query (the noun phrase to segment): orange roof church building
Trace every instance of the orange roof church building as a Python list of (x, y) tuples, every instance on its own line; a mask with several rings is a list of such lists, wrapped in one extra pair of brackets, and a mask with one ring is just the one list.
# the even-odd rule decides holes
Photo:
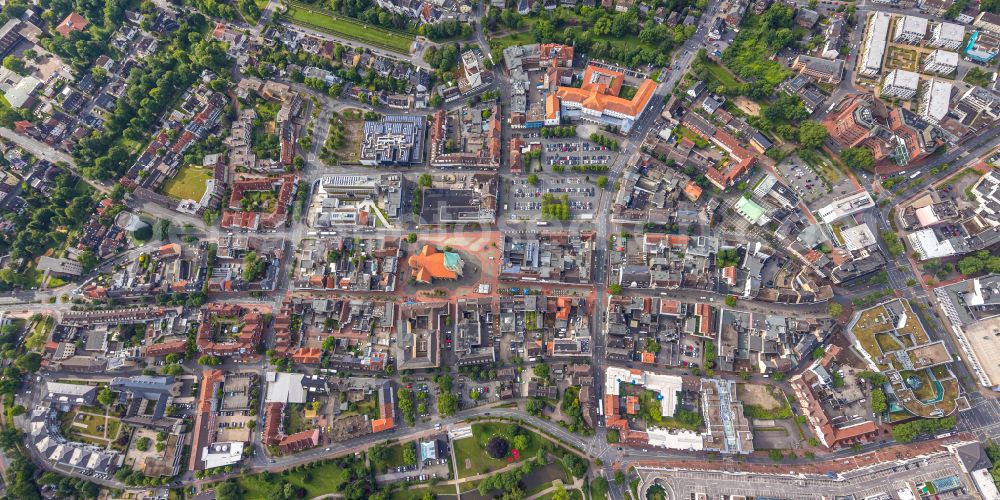
[(414, 279), (421, 283), (431, 283), (435, 280), (455, 280), (462, 276), (464, 262), (458, 254), (453, 252), (439, 252), (433, 245), (425, 245), (418, 254), (411, 255), (407, 261)]

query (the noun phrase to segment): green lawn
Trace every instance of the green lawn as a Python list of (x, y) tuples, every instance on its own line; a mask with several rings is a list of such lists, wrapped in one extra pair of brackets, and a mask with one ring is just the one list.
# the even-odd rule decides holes
[(304, 4), (291, 2), (284, 16), (292, 22), (310, 28), (353, 39), (358, 41), (404, 54), (408, 54), (411, 45), (415, 39), (412, 35), (391, 31), (375, 26), (371, 26), (354, 19), (345, 17), (337, 17), (321, 10), (316, 9)]
[[(411, 487), (404, 489), (394, 490), (390, 496), (390, 500), (421, 500), (425, 494), (429, 492), (440, 498), (446, 496), (453, 498), (456, 490), (454, 485), (445, 485), (441, 484), (436, 486), (416, 487)], [(476, 488), (467, 489), (465, 484), (463, 484), (463, 493), (474, 491)]]
[(55, 276), (49, 276), (48, 287), (51, 288), (57, 288), (65, 285), (69, 282), (67, 281)]
[(31, 334), (25, 341), (27, 348), (33, 350), (41, 350), (48, 338), (48, 335), (54, 325), (54, 321), (52, 317), (47, 316), (36, 322)]
[(534, 36), (530, 30), (507, 34), (497, 38), (491, 38), (489, 44), (490, 42), (491, 49), (503, 49), (510, 46), (531, 44), (535, 42)]
[(673, 131), (682, 138), (687, 138), (693, 142), (697, 148), (706, 148), (708, 145), (708, 141), (703, 138), (690, 129), (682, 125), (680, 125)]
[(381, 472), (385, 472), (389, 468), (402, 466), (404, 465), (403, 456), (403, 446), (412, 446), (409, 442), (407, 443), (399, 443), (387, 448), (386, 451), (386, 455), (382, 470)]
[(206, 189), (206, 181), (212, 178), (212, 169), (191, 165), (183, 167), (170, 179), (163, 184), (161, 191), (163, 194), (181, 200), (188, 199), (196, 201), (200, 200)]
[[(513, 434), (514, 424), (498, 423), (476, 423), (472, 425), (473, 437), (459, 440), (453, 443), (456, 459), (456, 467), (459, 478), (471, 476), (505, 467), (509, 463), (504, 459), (494, 459), (485, 454), (485, 447), (492, 436), (499, 435), (507, 437), (509, 442)], [(540, 446), (542, 438), (528, 429), (524, 429), (525, 434), (531, 437), (525, 449), (518, 450), (522, 460), (528, 458), (534, 457)], [(466, 467), (467, 460), (470, 466)]]
[(470, 437), (454, 441), (453, 444), (456, 460), (457, 476), (460, 478), (472, 476), (500, 468), (506, 465), (506, 462), (499, 460), (495, 460), (487, 456), (474, 437)]
[(712, 79), (723, 85), (729, 89), (737, 89), (741, 87), (741, 84), (729, 70), (715, 63), (707, 63), (705, 66)]
[[(76, 411), (73, 411), (60, 414), (60, 422), (63, 433), (71, 437), (72, 439), (96, 445), (103, 447), (114, 441), (118, 436), (121, 425), (120, 419), (113, 417), (109, 417), (84, 414), (82, 420), (78, 422), (75, 421)], [(105, 431), (98, 430), (98, 426), (107, 426), (107, 439), (104, 439)], [(74, 424), (74, 422), (84, 425), (84, 428)]]
[[(567, 489), (570, 500), (583, 500), (583, 495), (580, 489)], [(554, 491), (539, 497), (539, 500), (551, 500), (553, 497), (555, 492)]]
[(281, 497), (282, 492), (278, 491), (280, 479), (284, 479), (295, 486), (304, 488), (307, 493), (306, 498), (312, 498), (322, 495), (339, 492), (348, 478), (348, 470), (340, 467), (333, 461), (310, 470), (312, 479), (309, 483), (304, 483), (303, 479), (306, 472), (304, 471), (293, 473), (288, 476), (276, 474), (268, 482), (261, 474), (242, 476), (236, 480), (245, 493), (243, 497), (246, 500), (271, 500)]

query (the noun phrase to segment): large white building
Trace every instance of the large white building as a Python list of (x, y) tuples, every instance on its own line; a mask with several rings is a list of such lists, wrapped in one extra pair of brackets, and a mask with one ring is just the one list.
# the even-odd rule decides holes
[(858, 212), (874, 207), (875, 203), (870, 194), (863, 190), (856, 193), (846, 195), (836, 199), (829, 204), (819, 209), (816, 213), (824, 223), (829, 224)]
[(202, 459), (205, 463), (205, 468), (208, 469), (233, 465), (241, 461), (244, 448), (244, 443), (240, 442), (218, 442), (202, 448)]
[(948, 113), (950, 106), (950, 101), (953, 87), (951, 83), (937, 79), (930, 79), (924, 85), (923, 93), (921, 97), (920, 115), (931, 123), (939, 123)]
[(938, 49), (931, 52), (925, 59), (923, 68), (924, 72), (945, 75), (953, 73), (958, 68), (959, 58), (958, 53)]
[[(627, 133), (652, 100), (657, 84), (648, 78), (640, 83), (634, 95), (628, 99), (619, 96), (625, 77), (623, 73), (590, 64), (585, 70), (580, 87), (559, 86), (555, 91), (556, 99), (546, 99), (546, 114), (550, 115), (557, 110), (565, 119), (581, 119), (601, 124), (616, 126)], [(559, 107), (554, 107), (557, 102)]]
[(965, 28), (961, 25), (952, 23), (942, 22), (934, 26), (931, 31), (931, 35), (927, 45), (931, 47), (953, 50), (957, 50), (962, 45), (965, 35)]
[(674, 375), (665, 375), (619, 367), (610, 366), (606, 368), (605, 379), (605, 395), (619, 396), (621, 383), (643, 386), (647, 389), (656, 392), (660, 395), (661, 413), (662, 417), (673, 417), (677, 404), (677, 394), (682, 391), (682, 378)]
[(891, 17), (888, 13), (882, 12), (875, 12), (870, 19), (867, 28), (864, 41), (864, 47), (858, 70), (859, 74), (866, 77), (876, 77), (881, 71), (883, 58), (886, 48), (888, 33)]
[(901, 69), (895, 69), (886, 75), (882, 83), (881, 93), (882, 97), (891, 98), (910, 99), (916, 95), (919, 83), (919, 74)]
[(897, 21), (894, 33), (893, 40), (898, 43), (917, 44), (921, 42), (926, 35), (928, 26), (928, 19), (909, 15), (906, 15)]

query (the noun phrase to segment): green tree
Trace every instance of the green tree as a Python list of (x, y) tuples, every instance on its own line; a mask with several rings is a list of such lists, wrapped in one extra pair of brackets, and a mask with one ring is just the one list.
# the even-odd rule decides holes
[(418, 185), (423, 188), (428, 188), (432, 186), (433, 180), (431, 175), (427, 173), (424, 173), (419, 176), (418, 181)]
[(609, 293), (613, 295), (621, 295), (623, 290), (621, 285), (620, 285), (616, 283), (609, 285), (608, 290)]
[(85, 273), (88, 273), (96, 267), (98, 263), (98, 260), (94, 252), (90, 250), (84, 250), (79, 254), (77, 259), (83, 269)]
[(528, 436), (524, 434), (518, 434), (512, 438), (511, 442), (514, 449), (523, 450), (527, 448), (529, 440)]
[(205, 366), (215, 366), (220, 365), (221, 361), (218, 357), (210, 355), (203, 355), (197, 360), (198, 364)]
[(12, 55), (5, 57), (2, 61), (3, 67), (10, 70), (22, 75), (27, 75), (26, 64), (22, 59)]
[(812, 149), (817, 149), (821, 148), (825, 141), (828, 134), (825, 127), (821, 124), (815, 121), (808, 120), (803, 122), (799, 125), (798, 134), (800, 144), (804, 147)]
[(115, 393), (108, 388), (107, 387), (103, 387), (98, 394), (97, 401), (102, 405), (107, 406), (111, 404), (115, 401), (116, 397)]
[(841, 158), (847, 166), (855, 170), (871, 170), (874, 166), (875, 162), (873, 153), (869, 148), (862, 146), (857, 147), (841, 150)]
[(35, 352), (28, 352), (21, 355), (15, 362), (15, 366), (23, 372), (30, 373), (34, 373), (40, 368), (42, 359), (41, 355)]
[(645, 350), (654, 354), (658, 354), (661, 350), (661, 346), (658, 341), (654, 338), (648, 338), (645, 345)]
[(438, 397), (437, 404), (437, 408), (440, 415), (447, 416), (453, 415), (457, 411), (458, 405), (457, 397), (451, 393), (443, 393)]
[(828, 314), (833, 317), (839, 317), (843, 312), (843, 307), (841, 304), (831, 301), (828, 305), (827, 310)]
[(244, 255), (243, 262), (242, 276), (244, 281), (251, 282), (258, 280), (262, 277), (267, 266), (266, 260), (259, 258), (256, 252), (251, 250)]
[(533, 372), (536, 377), (542, 379), (548, 380), (550, 373), (549, 366), (543, 362), (538, 362), (533, 367)]
[(538, 186), (539, 182), (539, 178), (536, 174), (532, 173), (533, 174), (529, 174), (527, 180), (529, 184), (536, 186)]
[(417, 463), (417, 459), (415, 447), (415, 443), (409, 443), (403, 446), (402, 455), (403, 463), (406, 465), (414, 465)]
[(898, 424), (892, 428), (892, 435), (895, 440), (900, 443), (910, 443), (919, 435), (918, 428), (915, 426), (904, 424)]
[(232, 480), (227, 480), (215, 488), (215, 496), (217, 500), (238, 500), (242, 498), (242, 491), (236, 482)]
[(607, 186), (608, 182), (608, 177), (604, 175), (600, 175), (596, 180), (596, 186), (602, 189), (603, 189)]
[(872, 400), (872, 408), (873, 412), (881, 414), (881, 413), (885, 413), (888, 409), (887, 398), (885, 393), (881, 388), (873, 389), (871, 396)]

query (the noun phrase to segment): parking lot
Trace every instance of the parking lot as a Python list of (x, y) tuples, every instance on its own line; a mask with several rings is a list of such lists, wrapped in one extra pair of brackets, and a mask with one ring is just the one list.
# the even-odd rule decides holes
[(778, 167), (780, 172), (788, 182), (797, 195), (808, 205), (826, 193), (826, 187), (822, 178), (807, 165), (803, 162), (799, 161), (793, 161), (789, 162), (782, 162)]
[(538, 174), (538, 185), (530, 185), (526, 176), (520, 176), (509, 179), (506, 183), (507, 191), (505, 210), (510, 220), (540, 220), (540, 215), (543, 195), (550, 194), (560, 198), (565, 194), (571, 218), (592, 218), (598, 202), (599, 189), (593, 184), (585, 180), (585, 176), (565, 176), (546, 174)]
[(795, 156), (791, 156), (776, 167), (779, 171), (791, 188), (809, 207), (813, 209), (827, 205), (835, 199), (857, 191), (857, 188), (848, 177), (842, 176), (835, 184), (828, 188), (826, 180), (808, 164)]
[(542, 162), (550, 172), (554, 166), (570, 167), (579, 166), (608, 166), (615, 153), (605, 146), (598, 145), (589, 141), (578, 141), (568, 142), (563, 139), (550, 142), (544, 142)]

